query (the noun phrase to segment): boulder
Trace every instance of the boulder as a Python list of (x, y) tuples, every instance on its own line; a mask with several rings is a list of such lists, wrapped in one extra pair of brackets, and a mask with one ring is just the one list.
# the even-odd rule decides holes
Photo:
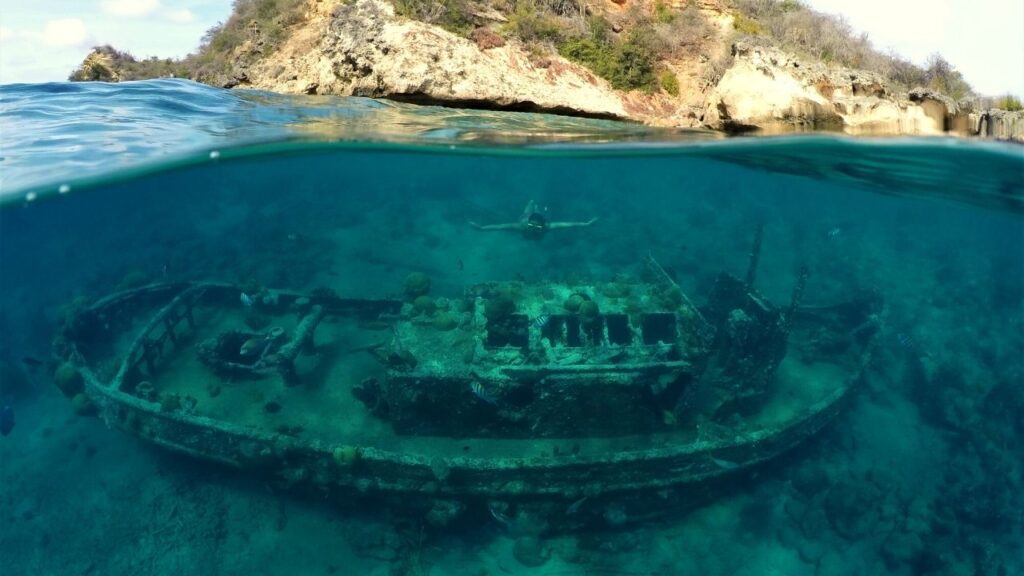
[(770, 131), (798, 129), (842, 128), (842, 120), (829, 100), (817, 90), (813, 82), (808, 82), (807, 74), (796, 59), (775, 48), (754, 46), (746, 43), (738, 43), (733, 46), (734, 63), (724, 74), (706, 102), (704, 122), (712, 128), (737, 131), (759, 128)]

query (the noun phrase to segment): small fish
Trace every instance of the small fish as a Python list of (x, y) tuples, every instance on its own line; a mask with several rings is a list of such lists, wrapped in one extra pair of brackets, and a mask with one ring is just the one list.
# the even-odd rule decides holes
[(493, 505), (488, 507), (491, 516), (503, 526), (508, 527), (511, 523), (511, 518), (503, 512), (496, 510)]
[(240, 293), (240, 300), (242, 304), (246, 307), (251, 307), (254, 305), (255, 301), (253, 298), (244, 292)]
[(583, 497), (569, 505), (566, 511), (566, 515), (573, 515), (578, 513), (584, 503), (588, 500), (589, 496), (583, 496)]
[(259, 351), (267, 339), (259, 337), (253, 337), (255, 338), (250, 338), (243, 343), (239, 350), (239, 354), (244, 357), (253, 355)]
[(839, 238), (842, 234), (842, 229), (838, 227), (834, 227), (828, 231), (827, 235), (829, 239), (835, 239)]
[(911, 335), (902, 332), (897, 334), (896, 339), (900, 347), (912, 353), (921, 355), (927, 358), (932, 358), (931, 353), (926, 350), (922, 349)]
[(43, 361), (33, 357), (26, 356), (22, 358), (22, 362), (29, 368), (38, 368), (44, 365)]
[(2, 409), (0, 409), (0, 434), (5, 437), (8, 436), (15, 426), (15, 417), (13, 409), (10, 405), (4, 405)]
[(732, 470), (737, 469), (739, 465), (735, 462), (727, 460), (716, 458), (712, 456), (709, 456), (710, 460), (718, 467), (724, 470)]
[(460, 257), (457, 261), (457, 266), (459, 271), (463, 271), (464, 269), (464, 263), (462, 259)]
[(548, 324), (550, 320), (550, 315), (543, 314), (534, 319), (533, 325), (538, 329), (542, 329)]
[(471, 390), (475, 396), (487, 403), (495, 406), (498, 402), (498, 398), (486, 390), (480, 382), (479, 380), (473, 380), (470, 385)]

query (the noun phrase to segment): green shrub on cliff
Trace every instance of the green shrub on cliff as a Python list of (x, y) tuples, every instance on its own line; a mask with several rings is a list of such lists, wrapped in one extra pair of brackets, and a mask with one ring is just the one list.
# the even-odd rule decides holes
[[(303, 21), (305, 17), (306, 0), (235, 0), (232, 13), (228, 20), (209, 29), (204, 35), (197, 53), (188, 57), (186, 62), (192, 70), (193, 79), (217, 85), (223, 85), (232, 83), (232, 72), (238, 64), (248, 64), (277, 50), (287, 37), (287, 32), (289, 28)], [(248, 50), (240, 54), (239, 49), (249, 41)]]
[(676, 13), (661, 0), (657, 0), (654, 5), (654, 14), (657, 21), (663, 24), (671, 24), (675, 19)]
[(753, 35), (759, 35), (763, 33), (763, 29), (759, 22), (756, 20), (747, 16), (740, 12), (736, 12), (733, 16), (733, 28), (738, 32), (742, 34)]
[(994, 108), (1013, 112), (1014, 111), (1019, 111), (1024, 110), (1024, 104), (1020, 99), (1012, 95), (1008, 94), (998, 98), (993, 105)]
[(658, 76), (658, 81), (661, 88), (667, 93), (673, 96), (679, 96), (679, 83), (675, 73), (669, 70), (663, 70)]
[(508, 17), (508, 23), (504, 28), (505, 32), (518, 38), (526, 43), (547, 42), (558, 42), (563, 36), (563, 28), (557, 19), (538, 7), (535, 2), (527, 0), (516, 3), (515, 11)]
[(657, 57), (656, 43), (650, 29), (645, 26), (638, 27), (628, 34), (625, 40), (616, 40), (609, 35), (610, 25), (601, 17), (591, 17), (588, 22), (590, 33), (586, 36), (570, 39), (559, 46), (559, 52), (568, 59), (580, 63), (607, 80), (617, 89), (626, 90), (641, 89), (651, 91), (657, 84), (654, 70)]
[(460, 35), (468, 34), (473, 28), (473, 23), (466, 0), (392, 0), (396, 13), (405, 17), (433, 24)]

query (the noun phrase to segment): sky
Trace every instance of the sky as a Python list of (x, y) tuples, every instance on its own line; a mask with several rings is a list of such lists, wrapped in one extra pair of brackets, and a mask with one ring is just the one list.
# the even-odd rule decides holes
[[(196, 48), (203, 33), (230, 14), (232, 0), (0, 0), (0, 83), (57, 81), (65, 79), (95, 44), (109, 44), (138, 56), (182, 57)], [(991, 95), (1010, 93), (1024, 96), (1024, 0), (804, 0), (807, 5), (824, 12), (843, 15), (857, 31), (867, 32), (878, 49), (889, 49), (921, 65), (931, 53), (938, 52), (959, 69), (979, 93)]]
[(877, 48), (890, 49), (918, 64), (923, 64), (928, 55), (938, 52), (956, 67), (979, 93), (989, 95), (1012, 93), (1024, 98), (1024, 0), (806, 0), (805, 3), (822, 12), (841, 15), (856, 29), (867, 33)]
[(95, 45), (108, 44), (139, 57), (182, 57), (195, 50), (204, 32), (218, 22), (226, 20), (231, 11), (231, 0), (0, 0), (0, 83), (64, 81)]

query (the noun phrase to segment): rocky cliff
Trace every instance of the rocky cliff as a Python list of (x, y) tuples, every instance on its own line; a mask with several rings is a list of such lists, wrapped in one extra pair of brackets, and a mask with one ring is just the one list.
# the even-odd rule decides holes
[(881, 75), (864, 71), (832, 67), (819, 63), (808, 63), (777, 49), (739, 43), (733, 46), (735, 61), (707, 97), (703, 121), (709, 127), (730, 130), (758, 129), (772, 131), (811, 129), (838, 130), (853, 134), (871, 134), (938, 135), (950, 132), (972, 134), (967, 116), (953, 100), (930, 90), (916, 89), (903, 94), (891, 92)]
[(460, 106), (538, 110), (592, 116), (629, 118), (624, 97), (580, 65), (561, 60), (538, 64), (529, 53), (513, 43), (506, 43), (499, 37), (484, 49), (472, 40), (425, 23), (396, 17), (392, 5), (384, 0), (356, 0), (351, 2), (317, 3), (305, 25), (294, 33), (275, 53), (243, 71), (241, 84), (286, 93), (354, 95)]
[[(207, 82), (221, 85), (259, 88), (283, 93), (354, 95), (445, 105), (539, 111), (638, 121), (661, 126), (700, 127), (736, 132), (749, 131), (779, 132), (823, 129), (858, 134), (936, 135), (949, 133), (1024, 139), (1024, 117), (1019, 113), (998, 113), (970, 110), (937, 93), (923, 89), (898, 92), (880, 74), (803, 60), (766, 42), (732, 41), (739, 14), (724, 0), (676, 0), (676, 4), (638, 0), (596, 0), (580, 9), (586, 16), (599, 15), (615, 34), (625, 36), (638, 13), (685, 9), (691, 4), (705, 23), (698, 33), (699, 50), (671, 51), (659, 64), (661, 89), (621, 90), (588, 68), (551, 50), (542, 52), (512, 35), (496, 33), (509, 27), (507, 15), (484, 4), (474, 5), (470, 33), (457, 33), (423, 21), (400, 16), (389, 0), (308, 0), (297, 23), (288, 28), (283, 40), (268, 51), (256, 21), (250, 22), (247, 39), (231, 50), (229, 71)], [(117, 73), (104, 61), (104, 71), (116, 79)], [(85, 64), (95, 67), (96, 55), (90, 55)]]

